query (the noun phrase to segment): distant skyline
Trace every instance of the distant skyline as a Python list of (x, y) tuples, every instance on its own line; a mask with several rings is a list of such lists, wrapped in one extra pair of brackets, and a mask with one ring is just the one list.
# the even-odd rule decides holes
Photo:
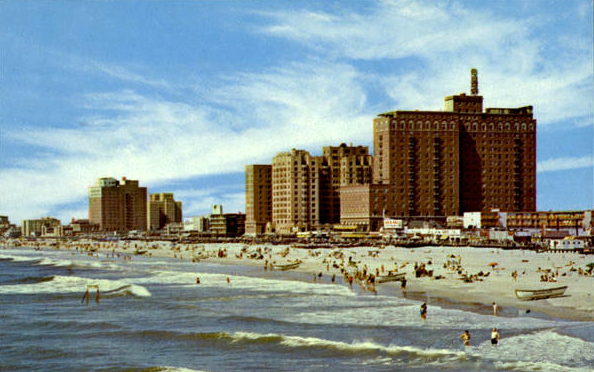
[(2, 0), (0, 8), (0, 215), (8, 215), (13, 223), (50, 215), (67, 223), (72, 218), (88, 218), (87, 190), (100, 177), (137, 179), (150, 193), (171, 192), (182, 202), (184, 216), (208, 214), (213, 204), (222, 204), (226, 212), (245, 211), (244, 164), (269, 164), (276, 153), (297, 148), (321, 155), (322, 146), (337, 146), (341, 143), (368, 146), (373, 154), (373, 118), (379, 113), (395, 110), (444, 110), (444, 96), (470, 91), (470, 68), (478, 68), (480, 94), (484, 96), (484, 107), (516, 107), (533, 105), (537, 126), (537, 210), (594, 209), (594, 51), (593, 8), (591, 0), (397, 1), (127, 1), (123, 2)]

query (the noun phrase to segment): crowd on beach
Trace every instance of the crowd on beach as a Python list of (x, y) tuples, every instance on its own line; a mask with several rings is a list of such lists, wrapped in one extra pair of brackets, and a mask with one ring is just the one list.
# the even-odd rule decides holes
[[(339, 278), (350, 287), (357, 285), (364, 291), (378, 293), (378, 278), (399, 273), (405, 273), (407, 278), (397, 283), (403, 289), (412, 284), (411, 291), (432, 293), (444, 297), (465, 296), (457, 299), (479, 302), (498, 298), (506, 305), (522, 307), (521, 303), (515, 298), (509, 286), (516, 282), (529, 287), (545, 282), (563, 282), (571, 284), (571, 295), (562, 302), (548, 302), (540, 306), (545, 310), (550, 307), (581, 309), (587, 319), (594, 319), (591, 279), (594, 275), (594, 265), (588, 265), (594, 258), (576, 253), (552, 253), (538, 254), (532, 251), (509, 251), (484, 248), (467, 249), (463, 247), (451, 248), (446, 247), (402, 248), (397, 247), (301, 248), (287, 245), (209, 244), (189, 244), (166, 241), (122, 240), (116, 241), (78, 240), (24, 240), (1, 241), (4, 247), (24, 246), (35, 249), (65, 249), (92, 256), (118, 258), (129, 260), (138, 255), (186, 260), (197, 263), (203, 260), (215, 260), (222, 263), (246, 265), (261, 265), (267, 270), (275, 270), (275, 266), (299, 263), (298, 271), (309, 272), (314, 282), (339, 283)], [(473, 291), (458, 291), (466, 285), (472, 286)]]

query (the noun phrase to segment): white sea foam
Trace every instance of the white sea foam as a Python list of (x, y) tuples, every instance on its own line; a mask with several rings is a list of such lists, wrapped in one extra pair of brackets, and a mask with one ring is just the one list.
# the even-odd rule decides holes
[[(152, 283), (177, 284), (181, 286), (196, 287), (196, 278), (200, 277), (200, 287), (219, 287), (223, 285), (233, 288), (247, 289), (251, 290), (269, 292), (284, 292), (298, 294), (327, 295), (353, 297), (357, 295), (344, 286), (328, 284), (320, 284), (289, 280), (260, 278), (247, 276), (192, 272), (162, 271), (157, 271), (152, 276), (139, 279), (136, 282)], [(229, 277), (229, 283), (226, 282)]]
[(483, 328), (488, 330), (494, 327), (505, 329), (538, 329), (573, 323), (568, 322), (526, 317), (518, 321), (518, 318), (496, 317), (490, 315), (478, 314), (455, 309), (442, 308), (438, 306), (431, 306), (427, 320), (420, 323), (419, 316), (419, 310), (420, 302), (397, 298), (389, 300), (366, 301), (364, 312), (358, 307), (348, 303), (335, 301), (335, 305), (342, 307), (338, 309), (309, 311), (298, 314), (292, 314), (283, 321), (313, 324), (333, 324), (354, 325), (385, 326), (438, 329), (450, 329), (453, 324), (472, 324), (472, 328)]
[(328, 349), (333, 352), (339, 352), (357, 354), (363, 354), (371, 352), (379, 352), (386, 355), (379, 357), (364, 360), (364, 364), (392, 364), (394, 357), (405, 356), (414, 359), (421, 359), (424, 363), (430, 361), (434, 364), (448, 363), (472, 359), (481, 363), (491, 365), (497, 369), (514, 371), (571, 372), (592, 372), (592, 369), (584, 367), (571, 367), (571, 365), (594, 365), (594, 350), (592, 344), (579, 339), (558, 334), (552, 331), (543, 331), (533, 334), (517, 336), (502, 340), (499, 347), (495, 348), (486, 342), (476, 347), (469, 348), (464, 351), (448, 349), (424, 349), (412, 346), (383, 345), (371, 340), (355, 340), (351, 343), (324, 339), (316, 337), (308, 337), (294, 336), (270, 333), (266, 334), (247, 332), (238, 332), (228, 335), (232, 342), (251, 341), (272, 342), (286, 347), (299, 348), (317, 348)]
[(68, 267), (73, 265), (73, 261), (71, 260), (58, 259), (50, 258), (43, 258), (36, 264), (46, 266), (64, 267)]
[(9, 259), (15, 262), (34, 262), (35, 265), (43, 266), (64, 267), (77, 267), (86, 268), (109, 269), (115, 269), (119, 267), (115, 262), (107, 261), (99, 261), (95, 259), (88, 259), (86, 256), (79, 259), (75, 258), (69, 258), (67, 259), (60, 257), (64, 255), (62, 252), (45, 252), (39, 255), (33, 254), (0, 254), (0, 259)]
[(530, 371), (547, 372), (593, 372), (594, 369), (585, 367), (570, 367), (565, 365), (561, 365), (549, 362), (528, 362), (524, 361), (510, 362), (500, 362), (498, 361), (494, 363), (495, 368), (506, 371), (525, 371), (532, 372)]
[(50, 293), (83, 293), (87, 290), (87, 285), (98, 285), (100, 289), (100, 293), (111, 292), (111, 294), (129, 294), (139, 297), (148, 297), (152, 295), (145, 287), (135, 284), (130, 279), (112, 280), (87, 278), (72, 276), (65, 276), (55, 275), (52, 280), (36, 283), (29, 284), (7, 285), (0, 286), (0, 293), (5, 294), (27, 294)]
[(429, 358), (439, 358), (445, 361), (462, 360), (466, 359), (467, 354), (461, 351), (444, 349), (423, 349), (411, 346), (382, 345), (370, 340), (354, 341), (350, 343), (339, 341), (328, 340), (315, 337), (310, 337), (292, 336), (276, 334), (262, 334), (247, 332), (237, 332), (229, 337), (235, 340), (278, 340), (279, 344), (288, 347), (300, 348), (304, 347), (311, 348), (324, 348), (339, 351), (357, 353), (361, 353), (373, 351), (382, 352), (393, 356), (402, 354), (406, 354), (412, 357)]
[(36, 261), (40, 260), (40, 257), (35, 257), (27, 256), (12, 254), (0, 254), (0, 259), (6, 259), (11, 260), (15, 262), (21, 262)]
[(182, 367), (178, 367), (164, 366), (165, 367), (150, 368), (149, 370), (152, 372), (205, 372), (207, 371), (199, 370), (195, 370), (187, 368)]
[[(476, 347), (477, 354), (484, 358), (491, 358), (503, 361), (515, 361), (506, 363), (507, 366), (522, 370), (536, 370), (567, 371), (572, 370), (567, 366), (576, 365), (594, 365), (594, 344), (571, 336), (561, 335), (551, 330), (546, 330), (533, 333), (520, 335), (506, 338), (504, 331), (497, 347), (493, 347), (489, 340)], [(537, 359), (538, 363), (531, 362)], [(574, 369), (578, 372), (583, 369)]]

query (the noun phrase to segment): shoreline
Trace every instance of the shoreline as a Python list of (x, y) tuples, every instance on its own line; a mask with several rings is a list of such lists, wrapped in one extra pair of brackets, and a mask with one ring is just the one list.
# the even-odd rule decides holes
[[(321, 273), (321, 282), (331, 284), (329, 277), (335, 275), (345, 285), (349, 285), (344, 273), (351, 275), (363, 271), (383, 275), (389, 270), (407, 273), (405, 294), (400, 287), (400, 282), (375, 284), (374, 288), (380, 292), (383, 286), (396, 296), (418, 297), (421, 302), (423, 295), (435, 298), (437, 302), (450, 303), (458, 302), (464, 305), (483, 305), (486, 313), (492, 313), (491, 303), (495, 301), (500, 308), (516, 308), (519, 313), (528, 310), (559, 319), (578, 321), (594, 321), (594, 276), (578, 275), (576, 267), (582, 269), (593, 259), (575, 253), (538, 253), (531, 251), (457, 247), (421, 247), (417, 248), (379, 247), (321, 248), (317, 249), (293, 248), (288, 245), (249, 245), (238, 243), (176, 244), (161, 241), (155, 242), (133, 241), (124, 243), (81, 241), (50, 245), (23, 245), (28, 248), (41, 249), (71, 250), (90, 255), (115, 255), (131, 258), (138, 253), (155, 258), (170, 258), (193, 262), (205, 262), (229, 265), (254, 266), (264, 269), (264, 265), (281, 264), (300, 261), (300, 266), (292, 271), (311, 275), (312, 280)], [(522, 301), (516, 298), (513, 289), (522, 288), (548, 288), (568, 284), (566, 296), (532, 301)], [(463, 282), (459, 273), (443, 265), (452, 263), (452, 256), (462, 263), (455, 268), (464, 270), (465, 277), (477, 278), (472, 282)], [(433, 273), (432, 277), (415, 277), (414, 265), (426, 264)], [(551, 273), (557, 271), (554, 282), (541, 282), (537, 279), (547, 271)], [(364, 288), (371, 284), (355, 280), (353, 286), (363, 286), (362, 291), (371, 289)], [(250, 253), (255, 254), (259, 248), (258, 259), (248, 258)], [(499, 263), (491, 268), (486, 265), (492, 261)], [(515, 271), (520, 273), (516, 280), (511, 274)], [(439, 281), (434, 277), (443, 277)], [(17, 250), (21, 247), (10, 247)], [(476, 276), (481, 273), (487, 276)], [(5, 242), (3, 248), (7, 249)]]

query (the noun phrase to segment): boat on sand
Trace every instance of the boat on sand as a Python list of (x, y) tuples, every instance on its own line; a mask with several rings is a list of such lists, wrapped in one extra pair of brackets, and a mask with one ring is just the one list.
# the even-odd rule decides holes
[(515, 290), (516, 297), (521, 300), (533, 300), (550, 298), (555, 297), (559, 297), (563, 295), (568, 287), (569, 286), (561, 286), (553, 288), (532, 290), (520, 289)]
[(276, 270), (284, 271), (294, 269), (298, 267), (302, 263), (300, 262), (294, 262), (296, 263), (282, 264), (273, 264), (273, 268)]
[(394, 273), (396, 274), (391, 274), (383, 275), (376, 277), (376, 283), (382, 283), (396, 281), (400, 281), (405, 280), (405, 273)]

